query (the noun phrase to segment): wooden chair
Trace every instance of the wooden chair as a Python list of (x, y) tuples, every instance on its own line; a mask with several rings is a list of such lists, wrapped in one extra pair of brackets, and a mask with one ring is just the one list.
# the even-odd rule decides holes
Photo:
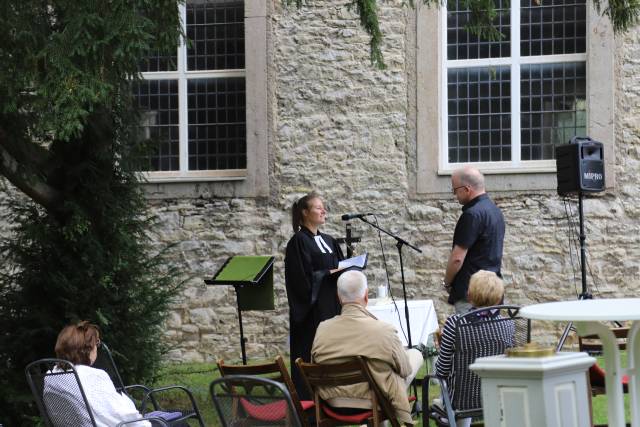
[[(483, 308), (469, 312), (459, 317), (455, 329), (455, 348), (453, 356), (453, 372), (455, 372), (453, 384), (449, 384), (448, 379), (439, 377), (435, 375), (426, 375), (423, 384), (423, 425), (428, 425), (428, 418), (433, 419), (438, 426), (455, 426), (458, 419), (465, 418), (477, 418), (482, 416), (481, 386), (480, 378), (468, 368), (477, 358), (504, 354), (507, 348), (525, 345), (530, 339), (530, 320), (518, 316), (519, 306), (502, 305)], [(430, 378), (440, 383), (442, 403), (429, 406), (428, 387)]]
[[(605, 386), (605, 371), (596, 363), (589, 368), (588, 377), (593, 396), (606, 393)], [(600, 338), (596, 335), (587, 335), (589, 336), (579, 337), (579, 350), (588, 353), (589, 355), (596, 356), (602, 355), (603, 348)], [(613, 327), (611, 330), (617, 339), (619, 350), (626, 350), (627, 338), (630, 327)], [(628, 393), (628, 376), (624, 375), (622, 380), (624, 393)]]
[(227, 375), (214, 380), (210, 385), (210, 394), (215, 408), (220, 418), (222, 426), (235, 427), (264, 426), (303, 427), (302, 421), (287, 389), (283, 383), (252, 375)]
[(307, 400), (300, 400), (283, 359), (279, 354), (274, 362), (270, 363), (247, 365), (226, 365), (222, 359), (218, 360), (217, 365), (222, 376), (236, 375), (253, 376), (260, 376), (283, 384), (287, 389), (303, 427), (309, 427), (308, 416), (313, 413), (314, 402)]
[[(379, 427), (384, 420), (388, 420), (393, 427), (401, 426), (396, 418), (394, 408), (375, 382), (372, 376), (364, 358), (359, 355), (345, 362), (334, 364), (321, 364), (305, 363), (299, 358), (295, 361), (315, 401), (315, 413), (317, 426), (361, 425), (365, 423), (374, 427)], [(320, 398), (320, 388), (325, 387), (333, 387), (353, 385), (367, 383), (370, 391), (371, 408), (351, 415), (346, 415), (336, 412)]]

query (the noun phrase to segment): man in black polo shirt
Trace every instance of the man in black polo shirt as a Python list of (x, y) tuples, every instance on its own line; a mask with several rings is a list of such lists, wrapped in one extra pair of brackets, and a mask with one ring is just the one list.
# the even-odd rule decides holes
[(505, 227), (504, 219), (501, 211), (491, 200), (485, 192), (483, 175), (475, 168), (470, 166), (455, 171), (452, 176), (452, 190), (459, 203), (463, 205), (462, 213), (456, 225), (453, 240), (453, 246), (448, 261), (443, 284), (449, 292), (449, 303), (454, 305), (457, 313), (466, 313), (471, 307), (466, 298), (470, 276), (479, 270), (486, 270), (494, 272), (501, 277), (501, 265)]

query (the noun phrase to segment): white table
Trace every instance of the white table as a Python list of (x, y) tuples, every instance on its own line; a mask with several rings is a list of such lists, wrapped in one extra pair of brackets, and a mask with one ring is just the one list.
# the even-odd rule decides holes
[[(631, 427), (640, 427), (640, 373), (637, 366), (640, 361), (640, 298), (627, 298), (623, 299), (600, 299), (549, 303), (533, 305), (521, 308), (519, 314), (524, 317), (538, 320), (573, 321), (579, 336), (597, 334), (602, 340), (606, 374), (605, 381), (606, 392), (608, 400), (608, 426), (625, 426), (623, 397), (622, 377), (626, 373), (629, 377), (629, 388), (631, 412)], [(628, 337), (627, 345), (628, 361), (627, 368), (621, 369), (620, 353), (615, 336), (608, 326), (599, 322), (606, 321), (626, 321), (633, 321)]]
[[(430, 334), (438, 330), (438, 321), (433, 302), (432, 300), (411, 300), (407, 302), (409, 310), (412, 343), (414, 346), (420, 344), (426, 345)], [(407, 333), (405, 313), (404, 309), (405, 305), (402, 299), (396, 298), (397, 309), (390, 298), (382, 299), (370, 299), (366, 309), (379, 319), (391, 324), (396, 328), (399, 337), (404, 346), (409, 346), (405, 334)]]

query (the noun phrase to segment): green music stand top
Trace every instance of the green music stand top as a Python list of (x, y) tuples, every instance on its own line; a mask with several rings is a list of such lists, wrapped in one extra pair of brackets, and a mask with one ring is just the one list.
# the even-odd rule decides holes
[(236, 289), (238, 306), (240, 310), (274, 310), (273, 283), (273, 265), (275, 256), (233, 256), (228, 259), (210, 280), (205, 279), (205, 283), (211, 285), (232, 285)]
[(216, 285), (256, 285), (260, 283), (268, 271), (272, 268), (274, 260), (274, 256), (232, 256), (224, 263), (211, 280), (205, 280), (205, 284)]

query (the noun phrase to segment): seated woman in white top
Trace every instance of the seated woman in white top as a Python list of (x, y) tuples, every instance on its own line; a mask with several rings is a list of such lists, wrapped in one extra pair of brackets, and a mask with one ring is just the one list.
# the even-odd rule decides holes
[[(143, 416), (138, 412), (132, 400), (127, 396), (117, 392), (113, 383), (105, 371), (91, 367), (97, 356), (97, 349), (100, 344), (100, 335), (98, 327), (85, 321), (76, 324), (68, 325), (59, 333), (55, 347), (55, 352), (58, 358), (71, 362), (74, 366), (98, 427), (112, 427), (120, 422), (139, 419)], [(51, 419), (56, 426), (66, 426), (70, 420), (69, 405), (81, 408), (84, 404), (77, 388), (70, 388), (69, 383), (62, 380), (60, 376), (49, 376), (45, 378), (44, 400), (50, 414)], [(86, 418), (77, 421), (78, 427), (90, 426), (91, 422), (86, 415), (82, 416), (83, 411), (73, 415), (77, 418)], [(132, 423), (127, 426), (142, 427), (151, 427), (149, 421), (142, 421), (138, 423)], [(55, 408), (66, 407), (65, 413), (56, 412)], [(61, 369), (57, 366), (53, 372)], [(67, 405), (60, 405), (63, 401)]]

